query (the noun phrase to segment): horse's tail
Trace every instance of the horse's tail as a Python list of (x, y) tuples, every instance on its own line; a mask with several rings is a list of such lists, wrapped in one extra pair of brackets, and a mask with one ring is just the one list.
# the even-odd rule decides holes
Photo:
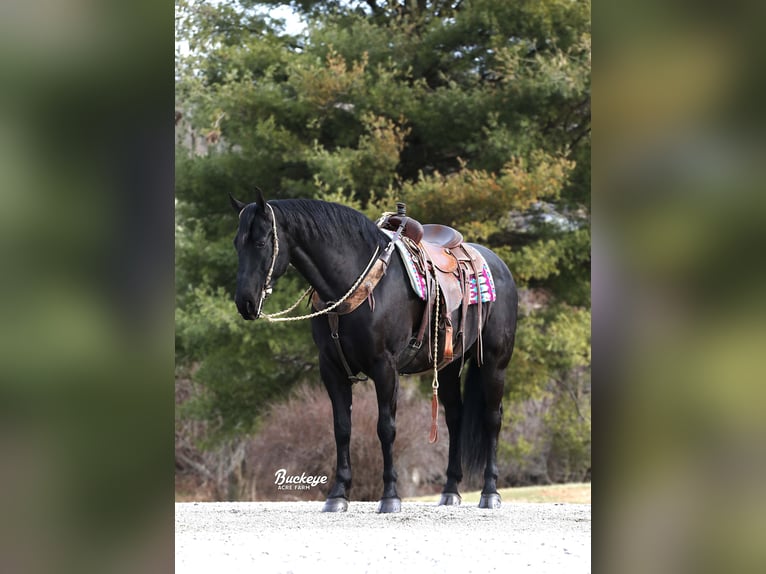
[(486, 408), (486, 403), (483, 391), (480, 370), (475, 358), (471, 358), (468, 365), (468, 370), (464, 386), (461, 428), (461, 454), (463, 470), (470, 476), (475, 476), (484, 470), (488, 456), (489, 438), (484, 419), (484, 415)]

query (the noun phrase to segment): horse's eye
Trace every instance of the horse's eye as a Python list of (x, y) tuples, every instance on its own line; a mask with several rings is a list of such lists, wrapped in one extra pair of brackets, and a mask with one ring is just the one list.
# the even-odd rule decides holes
[(262, 241), (257, 241), (256, 240), (255, 245), (257, 248), (261, 248), (265, 247), (266, 243), (264, 240), (260, 240)]

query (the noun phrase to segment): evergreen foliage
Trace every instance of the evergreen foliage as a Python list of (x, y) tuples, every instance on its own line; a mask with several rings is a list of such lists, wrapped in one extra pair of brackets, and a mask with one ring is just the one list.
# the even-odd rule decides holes
[[(557, 468), (588, 469), (590, 462), (590, 0), (296, 1), (289, 3), (308, 23), (304, 34), (287, 35), (283, 23), (268, 16), (268, 8), (288, 3), (246, 0), (210, 3), (199, 0), (176, 0), (177, 37), (186, 48), (177, 53), (177, 110), (183, 114), (178, 136), (204, 141), (205, 153), (190, 151), (188, 141), (179, 143), (176, 156), (177, 240), (177, 364), (206, 389), (194, 412), (215, 423), (222, 436), (255, 430), (259, 414), (301, 380), (318, 380), (316, 355), (306, 323), (254, 324), (242, 322), (232, 305), (237, 257), (230, 243), (237, 225), (226, 194), (250, 201), (257, 184), (269, 198), (312, 197), (345, 203), (375, 218), (405, 200), (409, 214), (424, 222), (446, 223), (459, 229), (467, 239), (488, 245), (505, 259), (521, 290), (522, 302), (516, 351), (506, 381), (509, 401), (551, 400), (549, 444), (562, 460)], [(305, 286), (299, 276), (290, 274), (280, 281), (266, 311), (287, 307)]]

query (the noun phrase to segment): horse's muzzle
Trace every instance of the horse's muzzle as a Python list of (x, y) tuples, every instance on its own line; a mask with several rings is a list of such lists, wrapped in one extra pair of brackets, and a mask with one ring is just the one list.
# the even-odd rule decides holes
[(246, 320), (255, 320), (258, 316), (258, 310), (256, 310), (256, 303), (252, 298), (248, 297), (237, 297), (235, 301), (238, 310), (241, 316)]

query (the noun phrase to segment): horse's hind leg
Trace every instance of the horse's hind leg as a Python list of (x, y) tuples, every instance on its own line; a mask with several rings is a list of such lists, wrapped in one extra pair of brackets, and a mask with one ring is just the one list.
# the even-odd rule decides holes
[(333, 365), (320, 361), (320, 370), (322, 378), (331, 400), (333, 412), (334, 430), (337, 452), (336, 473), (335, 480), (323, 508), (323, 512), (333, 512), (346, 511), (348, 507), (348, 492), (351, 486), (350, 442), (351, 430), (351, 409), (352, 399), (351, 384), (345, 376), (337, 369)]
[(486, 450), (486, 463), (484, 475), (484, 482), (479, 504), (479, 508), (498, 508), (501, 502), (497, 487), (498, 468), (497, 463), (497, 448), (503, 413), (502, 403), (505, 374), (505, 368), (498, 368), (496, 364), (489, 362), (483, 365), (480, 369), (482, 388), (485, 404), (484, 418), (485, 438), (488, 442)]
[(383, 494), (376, 512), (382, 513), (400, 512), (401, 508), (401, 502), (396, 489), (397, 476), (393, 461), (393, 446), (396, 434), (395, 420), (399, 383), (394, 360), (378, 362), (369, 373), (375, 383), (378, 405), (378, 417), (377, 432), (381, 444), (383, 459)]
[(445, 409), (445, 416), (449, 434), (449, 455), (447, 471), (447, 479), (438, 505), (459, 505), (462, 501), (458, 489), (458, 485), (463, 477), (460, 448), (460, 437), (462, 413), (462, 402), (460, 388), (460, 360), (450, 364), (439, 372), (439, 398)]

